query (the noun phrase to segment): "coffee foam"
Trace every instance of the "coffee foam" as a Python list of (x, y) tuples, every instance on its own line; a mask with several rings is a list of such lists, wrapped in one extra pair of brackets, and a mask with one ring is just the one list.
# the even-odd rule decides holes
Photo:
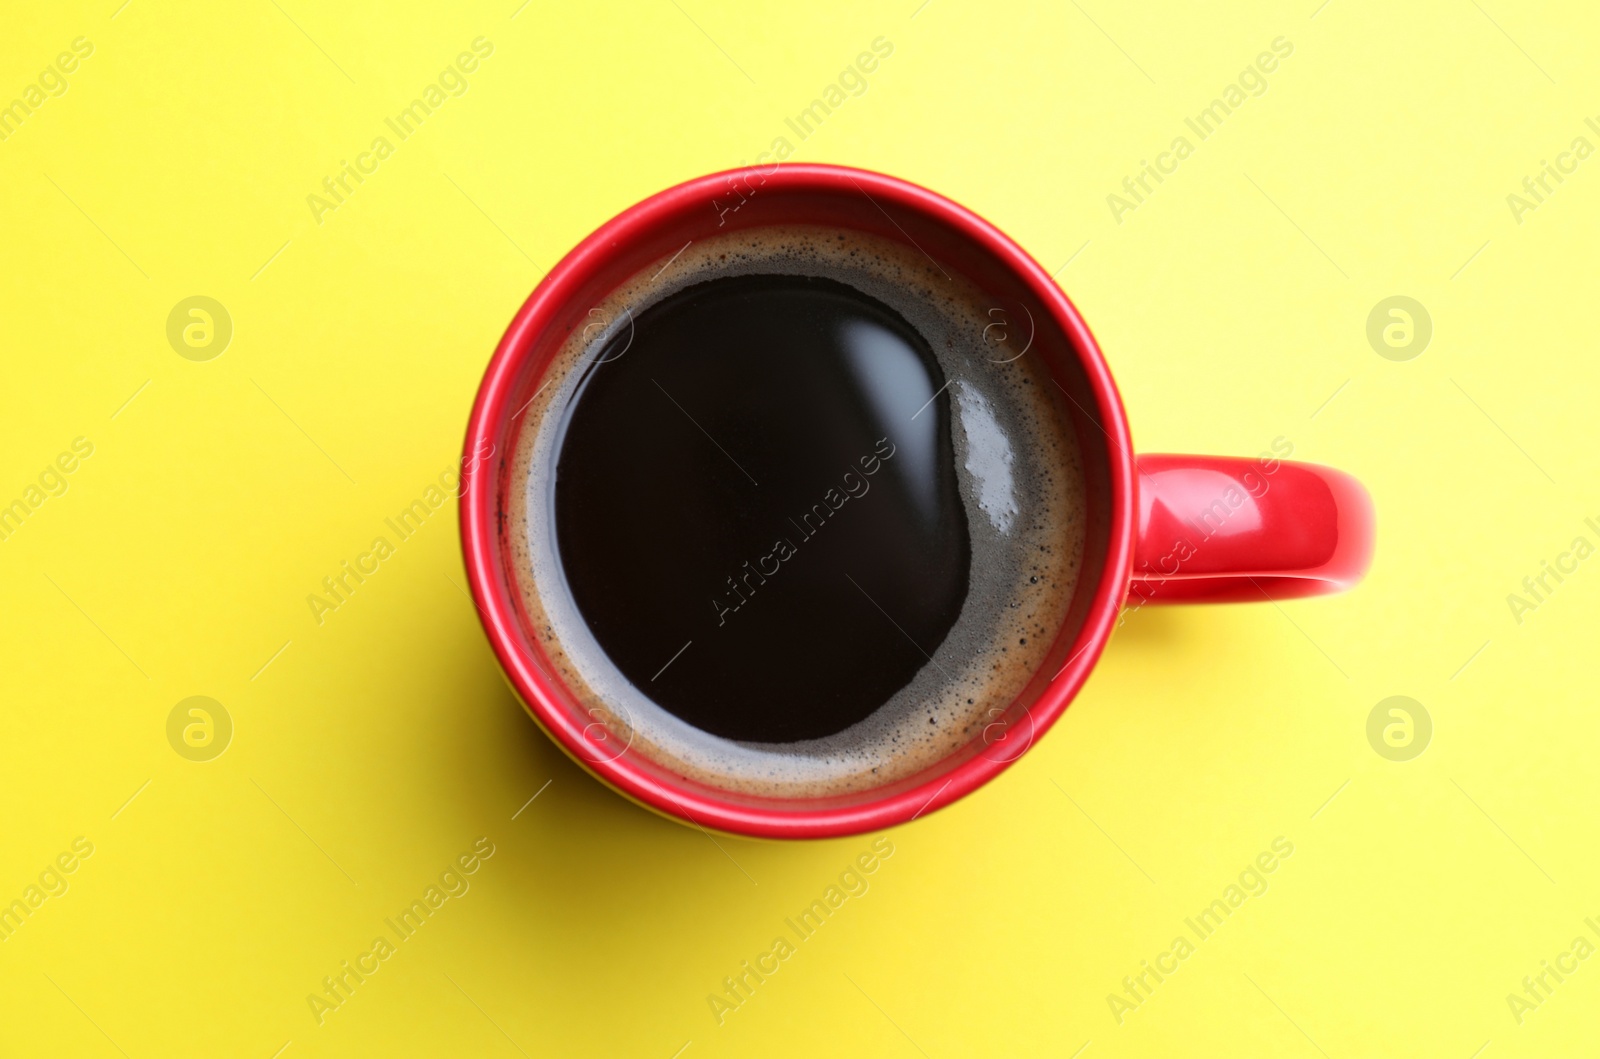
[[(531, 628), (561, 680), (623, 743), (662, 767), (720, 789), (760, 796), (817, 797), (867, 790), (908, 776), (949, 757), (1000, 717), (1043, 663), (1072, 599), (1082, 560), (1086, 516), (1081, 456), (1056, 386), (995, 303), (915, 250), (865, 233), (818, 227), (775, 227), (710, 237), (644, 268), (590, 311), (591, 326), (573, 332), (549, 366), (545, 385), (526, 407), (513, 461), (506, 512), (513, 570)], [(782, 744), (737, 742), (703, 732), (654, 703), (615, 668), (590, 632), (567, 589), (556, 549), (553, 484), (561, 421), (586, 368), (602, 355), (614, 337), (624, 346), (638, 313), (688, 286), (722, 276), (755, 274), (825, 277), (849, 285), (895, 309), (928, 341), (949, 383), (956, 470), (973, 549), (968, 595), (947, 637), (912, 681), (870, 716), (834, 736)]]

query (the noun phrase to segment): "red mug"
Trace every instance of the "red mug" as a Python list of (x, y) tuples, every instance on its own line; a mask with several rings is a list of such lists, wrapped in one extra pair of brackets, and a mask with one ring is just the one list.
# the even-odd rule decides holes
[[(1268, 459), (1133, 454), (1122, 401), (1096, 341), (1071, 301), (1016, 243), (974, 213), (922, 187), (874, 172), (820, 164), (793, 164), (735, 170), (690, 180), (628, 208), (581, 242), (542, 280), (513, 319), (488, 366), (469, 420), (465, 450), (475, 473), (464, 474), (459, 519), (467, 574), (490, 643), (514, 692), (557, 745), (607, 785), (647, 808), (703, 828), (766, 838), (833, 838), (902, 824), (941, 809), (996, 776), (1051, 727), (1082, 687), (1126, 605), (1287, 599), (1345, 590), (1361, 578), (1372, 559), (1373, 519), (1370, 498), (1358, 481), (1333, 468)], [(528, 625), (503, 534), (519, 418), (561, 345), (589, 320), (586, 311), (648, 265), (667, 259), (696, 239), (738, 230), (800, 223), (859, 231), (912, 246), (1033, 321), (1031, 346), (1065, 393), (1084, 463), (1088, 524), (1080, 582), (1044, 663), (1016, 699), (960, 751), (910, 777), (867, 791), (813, 798), (761, 797), (727, 791), (680, 775), (629, 748), (631, 731), (586, 707), (558, 679)]]

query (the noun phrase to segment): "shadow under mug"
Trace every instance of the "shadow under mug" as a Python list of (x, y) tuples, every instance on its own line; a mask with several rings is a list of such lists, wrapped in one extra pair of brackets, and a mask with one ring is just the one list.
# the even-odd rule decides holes
[[(1095, 339), (1072, 303), (1041, 267), (1007, 236), (971, 211), (917, 185), (869, 171), (819, 164), (793, 164), (728, 171), (688, 181), (634, 205), (596, 230), (550, 271), (518, 311), (497, 347), (480, 387), (467, 430), (459, 514), (466, 571), (488, 637), (510, 686), (555, 743), (608, 786), (649, 809), (703, 828), (766, 838), (835, 837), (890, 827), (943, 808), (996, 776), (1052, 727), (1084, 683), (1127, 605), (1288, 599), (1343, 590), (1358, 581), (1370, 563), (1373, 540), (1372, 502), (1358, 481), (1330, 467), (1268, 459), (1133, 454), (1122, 401)], [(920, 773), (875, 789), (823, 798), (755, 797), (685, 778), (629, 748), (631, 730), (588, 708), (560, 680), (529, 628), (504, 538), (519, 417), (563, 343), (590, 320), (587, 311), (640, 271), (685, 249), (692, 241), (731, 231), (795, 224), (857, 230), (913, 247), (1033, 323), (1029, 355), (1039, 357), (1062, 390), (1083, 457), (1088, 522), (1080, 582), (1043, 664), (1007, 709), (996, 713), (972, 742)]]

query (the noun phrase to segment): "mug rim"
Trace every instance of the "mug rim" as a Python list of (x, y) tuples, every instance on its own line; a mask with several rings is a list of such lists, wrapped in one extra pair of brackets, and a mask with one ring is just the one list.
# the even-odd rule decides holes
[(772, 167), (741, 167), (694, 178), (659, 192), (618, 213), (575, 246), (540, 281), (511, 320), (485, 370), (468, 422), (464, 453), (481, 453), (501, 436), (516, 381), (538, 339), (584, 283), (603, 269), (612, 251), (726, 194), (731, 181), (759, 179), (761, 191), (844, 193), (851, 187), (884, 205), (919, 214), (994, 257), (1046, 307), (1077, 357), (1107, 441), (1108, 483), (1107, 538), (1099, 582), (1079, 623), (1074, 652), (1042, 691), (1021, 711), (1029, 732), (1028, 746), (1003, 760), (981, 753), (922, 783), (848, 805), (783, 809), (724, 800), (690, 786), (674, 787), (654, 770), (635, 766), (626, 753), (604, 762), (585, 754), (584, 725), (559, 704), (561, 684), (545, 674), (519, 643), (525, 634), (502, 565), (496, 504), (501, 474), (464, 474), (459, 506), (463, 561), (478, 614), (508, 684), (540, 727), (573, 760), (612, 789), (654, 812), (707, 829), (761, 838), (827, 838), (875, 831), (919, 818), (956, 801), (1000, 774), (1053, 726), (1081, 688), (1108, 641), (1131, 579), (1136, 473), (1123, 403), (1098, 344), (1073, 303), (1043, 268), (1012, 239), (971, 210), (919, 185), (874, 171), (820, 163), (781, 163)]

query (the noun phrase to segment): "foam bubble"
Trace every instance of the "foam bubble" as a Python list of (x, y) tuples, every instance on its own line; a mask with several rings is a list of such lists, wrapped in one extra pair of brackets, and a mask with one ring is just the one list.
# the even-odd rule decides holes
[[(967, 744), (1002, 714), (1040, 666), (1065, 616), (1080, 570), (1085, 530), (1082, 460), (1060, 399), (1043, 366), (994, 337), (994, 303), (962, 278), (953, 278), (916, 250), (864, 233), (817, 227), (787, 227), (732, 233), (697, 241), (674, 258), (651, 263), (590, 311), (591, 325), (574, 331), (551, 364), (545, 386), (526, 408), (516, 448), (507, 507), (513, 570), (532, 629), (560, 677), (587, 708), (630, 736), (629, 752), (717, 788), (755, 795), (802, 797), (849, 793), (883, 785), (937, 763)], [(779, 744), (738, 742), (704, 733), (657, 705), (612, 666), (572, 601), (555, 548), (553, 479), (560, 419), (588, 365), (614, 336), (627, 333), (638, 313), (685, 287), (722, 275), (778, 274), (824, 277), (852, 286), (895, 309), (927, 339), (952, 388), (953, 447), (972, 548), (971, 580), (961, 613), (929, 663), (882, 707), (845, 731), (820, 739)]]

